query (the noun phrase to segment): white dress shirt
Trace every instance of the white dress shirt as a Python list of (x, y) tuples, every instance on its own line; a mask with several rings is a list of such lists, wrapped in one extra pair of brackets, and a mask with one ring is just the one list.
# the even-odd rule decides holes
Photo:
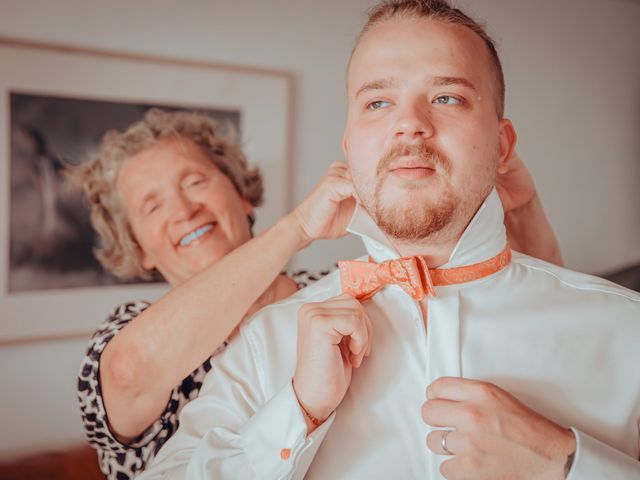
[[(640, 295), (599, 278), (581, 274), (515, 252), (512, 262), (497, 274), (464, 284), (436, 287), (436, 297), (427, 299), (428, 329), (425, 325), (419, 304), (396, 285), (389, 286), (364, 303), (374, 327), (372, 353), (355, 372), (344, 400), (326, 422), (307, 437), (305, 422), (290, 384), (296, 364), (297, 311), (304, 303), (322, 301), (341, 293), (338, 271), (280, 303), (265, 307), (248, 323), (224, 353), (216, 358), (197, 398), (182, 410), (178, 432), (165, 444), (141, 479), (172, 478), (205, 479), (442, 479), (438, 466), (446, 458), (428, 451), (425, 440), (430, 428), (421, 420), (426, 387), (440, 376), (457, 376), (493, 382), (551, 420), (573, 429), (577, 439), (577, 452), (568, 479), (640, 479), (639, 444), (640, 392)], [(501, 253), (506, 243), (502, 206), (494, 190), (476, 214), (443, 269), (479, 263)], [(358, 210), (349, 230), (362, 237), (370, 257), (379, 262), (399, 256), (365, 211)]]

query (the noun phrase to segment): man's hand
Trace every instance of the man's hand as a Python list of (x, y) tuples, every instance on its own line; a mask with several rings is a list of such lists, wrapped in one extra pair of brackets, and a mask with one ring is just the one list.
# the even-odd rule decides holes
[(507, 161), (505, 170), (498, 173), (496, 180), (496, 189), (502, 202), (505, 213), (516, 210), (532, 201), (536, 195), (536, 191), (532, 176), (517, 153), (514, 151)]
[(432, 431), (427, 437), (427, 447), (439, 455), (449, 455), (442, 449), (442, 438), (445, 430), (452, 430), (446, 437), (446, 448), (455, 456), (441, 464), (441, 473), (449, 480), (459, 479), (490, 480), (498, 479), (541, 480), (561, 480), (565, 478), (565, 467), (568, 456), (575, 452), (576, 442), (572, 432), (550, 421), (518, 401), (515, 397), (493, 384), (461, 378), (442, 377), (427, 387), (427, 402), (423, 405), (422, 414), (424, 421), (431, 426), (446, 429)]
[(297, 364), (293, 381), (294, 389), (301, 407), (318, 420), (323, 421), (332, 413), (342, 400), (350, 384), (353, 368), (358, 368), (371, 349), (372, 327), (369, 317), (360, 303), (348, 295), (344, 294), (322, 302), (305, 304), (300, 310), (298, 323)]
[(354, 197), (354, 191), (347, 165), (343, 162), (334, 162), (323, 179), (301, 204), (291, 213), (305, 240), (305, 244), (317, 239), (331, 239), (340, 237), (346, 233), (346, 228), (352, 216), (356, 203)]

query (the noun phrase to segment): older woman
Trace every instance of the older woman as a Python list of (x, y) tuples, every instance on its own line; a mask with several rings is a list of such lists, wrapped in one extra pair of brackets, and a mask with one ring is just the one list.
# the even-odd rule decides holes
[[(123, 133), (109, 132), (104, 138), (96, 158), (71, 173), (84, 186), (91, 208), (92, 221), (103, 242), (96, 253), (104, 266), (123, 279), (147, 278), (154, 272), (160, 273), (173, 288), (155, 304), (137, 301), (118, 306), (94, 334), (81, 367), (78, 388), (83, 421), (89, 442), (98, 450), (101, 469), (110, 478), (120, 480), (135, 477), (177, 428), (177, 417), (182, 407), (197, 395), (211, 355), (221, 351), (240, 322), (261, 307), (289, 296), (306, 282), (300, 277), (288, 277), (279, 273), (293, 255), (316, 238), (335, 238), (343, 234), (355, 204), (346, 166), (336, 162), (321, 183), (300, 206), (257, 237), (252, 238), (253, 209), (263, 201), (260, 172), (249, 167), (240, 149), (208, 117), (184, 112), (169, 113), (153, 109)], [(515, 157), (513, 169), (501, 181), (501, 195), (505, 203), (512, 244), (526, 252), (560, 262), (556, 240), (544, 216), (527, 171)]]

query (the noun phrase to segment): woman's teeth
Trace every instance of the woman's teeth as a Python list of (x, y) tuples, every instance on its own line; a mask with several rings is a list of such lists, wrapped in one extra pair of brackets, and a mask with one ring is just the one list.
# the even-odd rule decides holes
[(203, 235), (207, 232), (213, 228), (213, 224), (208, 224), (203, 226), (184, 236), (179, 242), (180, 246), (186, 246)]

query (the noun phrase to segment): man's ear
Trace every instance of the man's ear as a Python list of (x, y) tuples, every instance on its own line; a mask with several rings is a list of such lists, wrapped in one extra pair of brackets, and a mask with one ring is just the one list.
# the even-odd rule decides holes
[(517, 135), (514, 127), (511, 121), (507, 119), (501, 119), (499, 127), (499, 150), (500, 148), (497, 170), (497, 174), (503, 174), (507, 172), (509, 168), (509, 163), (516, 146), (517, 140)]

